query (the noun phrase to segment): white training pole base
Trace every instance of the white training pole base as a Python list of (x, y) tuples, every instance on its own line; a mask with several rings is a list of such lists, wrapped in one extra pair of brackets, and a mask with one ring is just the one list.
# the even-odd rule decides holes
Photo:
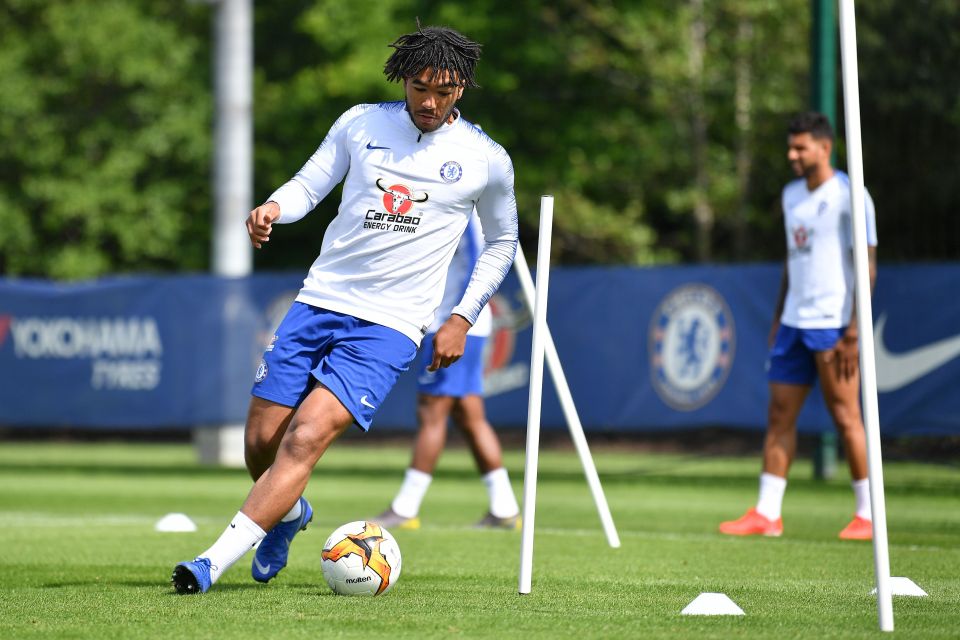
[(681, 615), (745, 615), (743, 610), (726, 595), (722, 593), (717, 593), (705, 592), (698, 596), (681, 611)]
[(155, 525), (155, 530), (159, 532), (197, 532), (197, 525), (186, 515), (182, 513), (169, 513), (159, 520)]
[[(920, 587), (910, 579), (906, 577), (890, 577), (890, 583), (891, 595), (919, 597), (925, 597), (929, 595)], [(871, 595), (877, 595), (877, 589), (875, 588), (871, 591)]]

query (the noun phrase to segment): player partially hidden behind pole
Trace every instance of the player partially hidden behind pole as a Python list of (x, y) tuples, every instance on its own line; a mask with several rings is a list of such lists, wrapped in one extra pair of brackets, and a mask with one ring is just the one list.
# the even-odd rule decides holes
[[(721, 523), (720, 531), (728, 535), (782, 535), (781, 506), (787, 482), (786, 478), (796, 450), (796, 419), (814, 382), (819, 379), (825, 403), (841, 436), (851, 475), (856, 504), (854, 519), (838, 534), (841, 539), (869, 540), (872, 536), (865, 436), (859, 401), (858, 327), (854, 302), (855, 279), (849, 178), (830, 166), (833, 132), (827, 117), (813, 112), (795, 116), (788, 128), (788, 160), (798, 179), (784, 187), (782, 203), (787, 242), (787, 259), (776, 312), (770, 334), (771, 347), (768, 373), (770, 401), (758, 503), (739, 519)], [(876, 237), (874, 204), (866, 194), (867, 237), (871, 287), (876, 279)]]
[[(482, 528), (517, 529), (520, 523), (519, 508), (510, 483), (507, 470), (503, 467), (500, 441), (486, 418), (482, 394), (483, 380), (483, 349), (492, 324), (491, 313), (487, 305), (469, 332), (463, 356), (454, 366), (431, 372), (432, 355), (428, 341), (420, 359), (417, 402), (418, 432), (410, 466), (406, 471), (400, 490), (388, 509), (372, 520), (389, 528), (416, 529), (420, 527), (419, 508), (432, 480), (432, 475), (446, 440), (448, 419), (452, 416), (454, 422), (466, 437), (489, 495), (489, 511), (476, 525)], [(462, 238), (448, 273), (443, 302), (437, 317), (445, 316), (460, 299), (476, 260), (481, 236), (478, 222), (474, 216)], [(435, 331), (439, 325), (436, 320), (430, 331)]]
[(389, 80), (403, 83), (405, 101), (355, 106), (340, 117), (303, 169), (248, 215), (247, 228), (253, 246), (260, 249), (269, 239), (273, 223), (293, 223), (308, 213), (342, 180), (343, 193), (338, 215), (329, 223), (319, 254), (256, 373), (246, 426), (245, 457), (254, 484), (239, 512), (215, 543), (192, 560), (175, 565), (172, 580), (177, 593), (205, 592), (233, 564), (259, 542), (252, 568), (253, 579), (267, 583), (286, 565), (289, 542), (312, 519), (313, 509), (302, 496), (313, 468), (328, 446), (353, 423), (365, 431), (399, 375), (408, 368), (441, 300), (447, 268), (475, 207), (482, 224), (485, 243), (464, 295), (434, 336), (431, 370), (449, 366), (463, 355), (467, 332), (511, 266), (517, 246), (517, 220), (512, 163), (504, 149), (463, 118), (455, 107), (465, 88), (477, 86), (473, 75), (481, 47), (450, 28), (419, 26), (416, 32), (399, 37), (383, 71)]

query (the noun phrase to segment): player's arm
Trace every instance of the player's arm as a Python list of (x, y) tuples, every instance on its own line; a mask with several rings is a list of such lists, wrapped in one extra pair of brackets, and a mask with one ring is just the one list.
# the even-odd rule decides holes
[[(845, 378), (850, 378), (856, 373), (859, 359), (859, 330), (856, 303), (852, 308), (848, 326), (836, 347), (838, 354), (838, 365), (841, 375)], [(871, 293), (874, 289), (877, 273), (876, 264), (876, 246), (868, 246), (867, 250), (870, 285)]]
[[(835, 348), (837, 355), (837, 365), (841, 376), (848, 379), (856, 374), (859, 363), (859, 330), (856, 303), (852, 307), (850, 319), (844, 334), (838, 342)], [(877, 239), (874, 204), (868, 192), (865, 199), (867, 254), (870, 289), (873, 293), (877, 276), (877, 268), (876, 251)]]
[(343, 180), (350, 166), (347, 130), (350, 123), (361, 113), (366, 110), (366, 105), (360, 105), (343, 114), (333, 126), (319, 147), (297, 174), (273, 193), (264, 204), (251, 211), (246, 223), (251, 242), (258, 250), (269, 238), (273, 223), (292, 223), (304, 217)]
[(434, 338), (434, 358), (428, 370), (449, 366), (463, 355), (467, 332), (476, 321), (482, 308), (499, 287), (511, 267), (518, 246), (518, 227), (512, 163), (505, 151), (499, 149), (490, 160), (490, 175), (486, 186), (477, 201), (476, 208), (484, 237), (484, 245), (461, 301), (452, 311), (450, 318), (440, 327)]
[(772, 347), (775, 341), (780, 325), (780, 319), (783, 313), (786, 295), (789, 287), (789, 278), (787, 262), (785, 261), (783, 266), (780, 287), (774, 315), (771, 323), (771, 327), (768, 338), (768, 345)]
[[(780, 326), (780, 320), (784, 310), (786, 297), (789, 290), (789, 239), (787, 245), (788, 254), (784, 260), (780, 286), (774, 315), (771, 322), (771, 327), (768, 336), (768, 346), (772, 348), (775, 342)], [(781, 196), (781, 213), (784, 225), (786, 224), (787, 196), (789, 185), (783, 188)]]

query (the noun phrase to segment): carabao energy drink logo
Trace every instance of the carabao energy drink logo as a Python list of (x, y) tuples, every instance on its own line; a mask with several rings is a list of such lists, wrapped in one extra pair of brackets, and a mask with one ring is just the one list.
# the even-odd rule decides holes
[(725, 383), (733, 362), (735, 347), (735, 333), (733, 317), (723, 297), (711, 287), (701, 284), (689, 284), (674, 289), (660, 302), (651, 319), (649, 333), (649, 346), (651, 377), (654, 388), (663, 401), (674, 409), (688, 411), (702, 407), (715, 397)]
[(500, 294), (495, 294), (487, 303), (491, 310), (492, 318), (492, 328), (491, 333), (485, 344), (483, 357), (484, 367), (484, 395), (488, 397), (525, 387), (528, 383), (529, 375), (529, 365), (523, 362), (512, 362), (514, 354), (517, 333), (530, 325), (530, 316), (523, 305), (512, 306), (507, 298)]

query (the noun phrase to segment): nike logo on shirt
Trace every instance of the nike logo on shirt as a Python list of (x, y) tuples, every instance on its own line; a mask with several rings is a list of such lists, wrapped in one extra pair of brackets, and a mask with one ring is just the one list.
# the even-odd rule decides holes
[(371, 144), (373, 143), (368, 142), (366, 146), (366, 149), (371, 150), (385, 150), (390, 149), (390, 147), (384, 146), (378, 146)]
[(883, 336), (887, 317), (885, 313), (878, 318), (875, 328), (877, 383), (878, 392), (895, 391), (913, 382), (939, 368), (960, 355), (960, 334), (900, 353), (892, 353), (885, 346)]

